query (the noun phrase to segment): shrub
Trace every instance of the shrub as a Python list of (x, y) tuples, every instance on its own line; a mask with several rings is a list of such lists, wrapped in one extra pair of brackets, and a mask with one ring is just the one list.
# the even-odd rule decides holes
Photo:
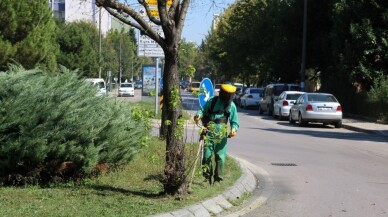
[(369, 98), (370, 100), (370, 104), (373, 105), (371, 108), (374, 108), (379, 118), (383, 120), (388, 121), (388, 77), (383, 75), (378, 78), (374, 80), (374, 83), (371, 89), (368, 93)]
[(150, 128), (147, 118), (139, 118), (138, 111), (135, 118), (132, 114), (133, 110), (125, 103), (121, 101), (116, 101), (107, 97), (97, 97), (94, 87), (80, 79), (75, 73), (67, 71), (58, 76), (45, 76), (38, 70), (25, 70), (14, 66), (7, 72), (0, 72), (0, 183), (9, 184), (22, 184), (30, 182), (36, 182), (43, 183), (56, 180), (71, 179), (77, 179), (92, 175), (96, 172), (96, 168), (114, 168), (131, 160), (146, 139)]

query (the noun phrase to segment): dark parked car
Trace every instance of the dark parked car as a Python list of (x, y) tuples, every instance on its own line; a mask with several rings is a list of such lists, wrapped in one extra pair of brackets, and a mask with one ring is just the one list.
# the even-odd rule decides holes
[(300, 86), (297, 84), (275, 83), (277, 84), (271, 84), (267, 85), (264, 89), (264, 93), (259, 103), (259, 114), (264, 114), (262, 113), (267, 111), (268, 115), (273, 115), (274, 107), (274, 103), (278, 98), (280, 94), (284, 91), (300, 91)]
[(137, 89), (141, 89), (143, 85), (142, 81), (135, 81), (135, 83), (134, 88)]

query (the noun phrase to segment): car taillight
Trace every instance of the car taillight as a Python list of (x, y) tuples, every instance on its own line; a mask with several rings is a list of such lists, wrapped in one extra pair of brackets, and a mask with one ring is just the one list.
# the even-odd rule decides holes
[(248, 95), (247, 98), (253, 98), (253, 96), (252, 95)]
[(312, 104), (311, 106), (310, 104), (306, 106), (306, 111), (312, 111), (313, 109)]
[(289, 106), (288, 101), (283, 101), (282, 105), (283, 103), (283, 106), (288, 106), (288, 104)]
[(338, 106), (336, 110), (337, 111), (342, 111), (342, 106)]

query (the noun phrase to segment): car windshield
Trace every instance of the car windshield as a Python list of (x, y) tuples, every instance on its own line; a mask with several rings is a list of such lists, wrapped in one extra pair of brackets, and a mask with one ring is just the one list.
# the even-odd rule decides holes
[(252, 89), (251, 88), (250, 93), (261, 93), (264, 91), (261, 89)]
[(140, 81), (136, 81), (136, 84), (142, 84), (142, 82)]
[(121, 84), (121, 87), (132, 87), (132, 84), (128, 83), (123, 83), (125, 84)]
[(220, 89), (221, 85), (220, 84), (216, 84), (215, 87), (215, 89)]
[(311, 102), (338, 102), (334, 96), (325, 94), (311, 94), (309, 95), (308, 96), (308, 101)]
[(192, 83), (191, 86), (195, 88), (198, 88), (200, 85), (200, 83)]
[(100, 88), (105, 88), (104, 82), (98, 82), (99, 89)]
[(298, 97), (302, 94), (287, 94), (286, 99), (287, 100), (296, 100), (298, 98), (300, 98)]
[(288, 86), (286, 85), (280, 85), (278, 86), (274, 86), (273, 91), (273, 92), (275, 96), (279, 96), (283, 91), (287, 91), (288, 90)]

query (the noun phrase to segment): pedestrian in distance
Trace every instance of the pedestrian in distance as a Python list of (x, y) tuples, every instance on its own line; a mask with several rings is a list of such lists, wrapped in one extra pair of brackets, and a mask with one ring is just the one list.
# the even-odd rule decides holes
[[(204, 139), (204, 151), (202, 161), (202, 173), (205, 178), (210, 184), (222, 181), (224, 177), (224, 168), (227, 149), (227, 139), (235, 136), (239, 126), (239, 122), (237, 113), (237, 109), (233, 101), (233, 96), (236, 91), (236, 87), (230, 84), (222, 84), (220, 90), (219, 96), (211, 97), (200, 110), (199, 109), (194, 117), (194, 121), (197, 123), (201, 120), (203, 124), (202, 134)], [(213, 161), (212, 163), (213, 152), (215, 157), (215, 168), (213, 174)], [(230, 125), (230, 132), (228, 128), (228, 121)]]

